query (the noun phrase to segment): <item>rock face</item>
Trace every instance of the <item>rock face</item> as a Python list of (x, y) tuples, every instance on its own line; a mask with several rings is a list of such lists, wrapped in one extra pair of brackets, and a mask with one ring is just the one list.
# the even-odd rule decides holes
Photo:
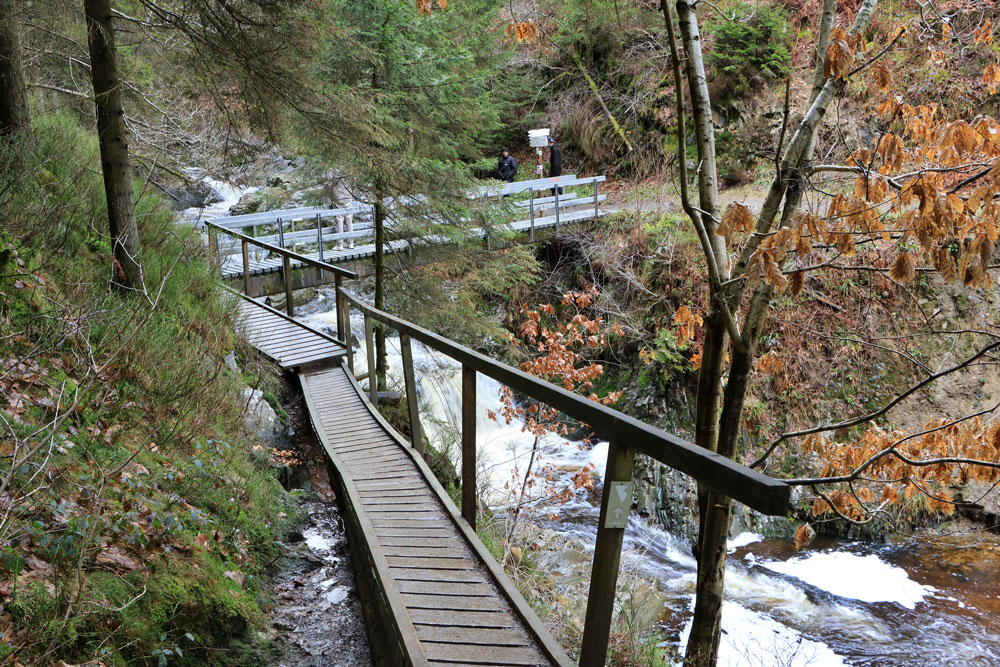
[(244, 416), (244, 420), (251, 431), (260, 438), (269, 442), (282, 437), (282, 429), (280, 421), (275, 411), (265, 399), (262, 391), (246, 387), (243, 392), (243, 399), (247, 406)]
[(222, 195), (208, 184), (202, 181), (198, 181), (185, 186), (180, 186), (168, 189), (168, 193), (173, 199), (172, 209), (181, 210), (194, 207), (201, 208), (224, 200)]

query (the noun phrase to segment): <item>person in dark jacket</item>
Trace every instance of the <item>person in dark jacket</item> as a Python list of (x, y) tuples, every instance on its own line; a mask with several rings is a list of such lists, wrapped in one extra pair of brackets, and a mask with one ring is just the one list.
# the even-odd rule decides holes
[[(562, 155), (561, 150), (552, 137), (548, 136), (548, 142), (550, 153), (550, 158), (549, 162), (550, 166), (549, 173), (550, 177), (562, 176)], [(563, 193), (563, 187), (552, 188), (552, 194), (555, 195), (558, 188), (559, 195)]]
[(498, 160), (498, 175), (499, 179), (509, 183), (514, 181), (517, 171), (517, 164), (515, 158), (510, 154), (508, 149), (504, 148)]

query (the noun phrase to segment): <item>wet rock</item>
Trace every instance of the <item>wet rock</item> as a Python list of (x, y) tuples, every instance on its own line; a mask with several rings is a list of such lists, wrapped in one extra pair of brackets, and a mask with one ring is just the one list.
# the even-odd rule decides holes
[[(317, 293), (315, 288), (306, 288), (292, 292), (292, 300), (293, 306), (297, 308), (315, 299)], [(276, 295), (271, 295), (267, 297), (267, 304), (274, 308), (284, 312), (286, 309), (286, 299), (284, 293)]]
[(274, 440), (282, 435), (282, 430), (280, 422), (276, 413), (269, 403), (265, 399), (262, 391), (246, 387), (243, 392), (243, 397), (246, 407), (244, 414), (245, 423), (250, 430), (259, 437), (268, 441)]
[(294, 181), (290, 168), (289, 171), (284, 172), (273, 175), (268, 181), (268, 186), (274, 188), (281, 188), (289, 185)]
[(222, 195), (213, 187), (202, 181), (198, 181), (185, 186), (180, 186), (168, 189), (167, 193), (173, 200), (172, 208), (177, 211), (195, 207), (200, 208), (223, 201)]
[(267, 187), (256, 191), (248, 193), (242, 196), (239, 201), (230, 208), (230, 215), (242, 215), (264, 211), (279, 209), (290, 200), (291, 194), (287, 189), (280, 187)]

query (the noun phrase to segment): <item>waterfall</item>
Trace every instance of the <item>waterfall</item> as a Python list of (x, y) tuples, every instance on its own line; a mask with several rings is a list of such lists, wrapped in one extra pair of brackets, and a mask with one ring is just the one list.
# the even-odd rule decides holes
[[(500, 382), (477, 372), (476, 405), (477, 457), (479, 473), (477, 480), (480, 493), (491, 507), (500, 508), (516, 500), (515, 485), (519, 488), (534, 445), (534, 435), (523, 430), (524, 422), (513, 418), (509, 424), (501, 415)], [(430, 349), (417, 341), (411, 342), (421, 424), (428, 441), (439, 451), (448, 454), (457, 469), (461, 468), (460, 452), (462, 372), (461, 364), (447, 356)], [(566, 473), (575, 472), (591, 461), (602, 472), (607, 457), (607, 443), (598, 443), (592, 449), (550, 433), (540, 437), (539, 451), (543, 461), (555, 465)], [(387, 363), (387, 381), (390, 389), (404, 392), (401, 351), (398, 337), (391, 336), (386, 339)], [(336, 317), (334, 312), (318, 312), (300, 318), (317, 328), (334, 330)], [(355, 369), (367, 368), (366, 350), (362, 340), (355, 348)], [(352, 314), (352, 331), (364, 331), (363, 317)], [(534, 499), (541, 497), (540, 489), (536, 489)], [(361, 384), (367, 388), (367, 380)]]

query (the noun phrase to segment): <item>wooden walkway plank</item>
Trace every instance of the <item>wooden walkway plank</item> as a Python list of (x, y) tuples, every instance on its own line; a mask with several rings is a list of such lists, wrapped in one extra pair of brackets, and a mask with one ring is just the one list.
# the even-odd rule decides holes
[(285, 370), (317, 362), (325, 361), (332, 365), (337, 364), (346, 352), (344, 346), (332, 340), (306, 325), (290, 321), (277, 312), (258, 301), (245, 298), (240, 301), (241, 321), (237, 327), (237, 331), (243, 334), (250, 344), (275, 361)]
[(445, 507), (443, 493), (427, 480), (426, 466), (376, 417), (343, 367), (302, 373), (300, 377), (313, 423), (344, 485), (349, 485), (351, 497), (358, 498), (358, 511), (373, 531), (363, 536), (364, 545), (352, 545), (352, 549), (366, 549), (387, 566), (388, 582), (404, 609), (396, 620), (404, 634), (411, 631), (418, 640), (423, 664), (460, 665), (570, 665), (568, 659), (548, 636), (547, 642), (538, 640), (538, 621), (527, 625), (495, 578), (494, 571), (481, 560), (485, 547), (471, 548), (469, 533), (459, 529), (457, 509)]

